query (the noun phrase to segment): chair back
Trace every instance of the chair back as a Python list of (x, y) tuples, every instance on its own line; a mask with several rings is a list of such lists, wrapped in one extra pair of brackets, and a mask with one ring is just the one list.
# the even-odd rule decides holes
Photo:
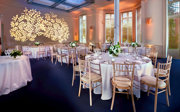
[(85, 70), (87, 70), (89, 74), (88, 75), (89, 79), (88, 77), (89, 81), (90, 82), (92, 78), (92, 74), (94, 73), (100, 75), (101, 75), (101, 69), (99, 61), (98, 64), (96, 61), (95, 63), (93, 59), (89, 59), (88, 62), (88, 67), (86, 68), (89, 68)]
[(152, 60), (152, 64), (154, 65), (154, 69), (155, 67), (156, 69), (157, 61), (158, 52), (151, 52), (150, 56), (148, 57)]
[(76, 49), (78, 56), (78, 58), (85, 58), (86, 54), (87, 54), (87, 50), (85, 46), (84, 48)]
[(68, 53), (69, 55), (73, 55), (75, 59), (76, 55), (76, 47), (72, 48), (69, 48), (68, 46)]
[(113, 62), (113, 79), (114, 81), (118, 79), (116, 79), (117, 77), (118, 76), (122, 76), (130, 79), (131, 81), (131, 86), (133, 87), (134, 74), (135, 64), (127, 64), (117, 63)]
[(96, 60), (93, 59), (89, 59), (88, 62), (88, 68), (89, 72), (99, 74), (100, 76), (101, 72), (101, 68), (99, 60), (97, 63)]
[[(73, 66), (73, 67), (77, 65), (76, 58), (76, 53), (71, 53), (71, 56), (72, 60), (71, 58)], [(73, 52), (75, 52), (74, 50)]]
[(80, 79), (82, 75), (82, 72), (85, 72), (85, 67), (87, 63), (88, 62), (79, 58), (78, 59), (78, 63), (80, 74)]
[(156, 87), (158, 87), (159, 74), (162, 73), (159, 71), (163, 70), (167, 72), (166, 73), (167, 76), (165, 80), (167, 80), (169, 78), (171, 66), (172, 62), (168, 62), (170, 63), (159, 63), (157, 64), (157, 68), (156, 81)]

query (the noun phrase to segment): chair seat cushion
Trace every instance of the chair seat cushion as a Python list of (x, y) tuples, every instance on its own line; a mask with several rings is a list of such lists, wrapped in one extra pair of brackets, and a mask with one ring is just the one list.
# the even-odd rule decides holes
[[(161, 69), (159, 71), (159, 77), (166, 77), (167, 75), (167, 70)], [(154, 72), (156, 76), (157, 73), (157, 68), (154, 68)]]
[[(93, 73), (91, 73), (91, 80), (92, 82), (96, 82), (101, 80), (101, 76), (97, 74)], [(88, 72), (80, 78), (82, 79), (80, 80), (87, 82), (88, 84), (89, 80), (89, 72)]]
[(118, 76), (114, 78), (116, 80), (112, 80), (113, 85), (114, 85), (120, 88), (122, 87), (122, 88), (126, 87), (130, 87), (131, 85), (131, 80), (126, 77)]
[[(150, 85), (154, 87), (156, 86), (156, 77), (150, 76), (143, 76), (142, 78), (141, 76), (141, 81), (145, 83), (146, 84)], [(166, 86), (166, 84), (163, 80), (159, 79), (158, 82), (158, 88), (161, 89), (165, 88)]]

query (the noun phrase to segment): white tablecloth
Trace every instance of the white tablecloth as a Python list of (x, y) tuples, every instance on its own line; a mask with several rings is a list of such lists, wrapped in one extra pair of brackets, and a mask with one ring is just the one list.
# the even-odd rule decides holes
[(12, 57), (8, 56), (0, 56), (0, 95), (7, 94), (24, 86), (28, 84), (27, 83), (28, 81), (32, 81), (32, 78), (30, 65), (29, 58), (26, 56), (21, 56), (14, 59)]
[[(115, 62), (120, 62), (124, 63), (125, 61), (134, 62), (136, 63), (135, 68), (133, 91), (135, 96), (138, 98), (140, 98), (141, 83), (140, 85), (141, 76), (145, 75), (149, 75), (153, 76), (153, 67), (152, 63), (150, 59), (146, 57), (140, 56), (139, 57), (135, 55), (130, 55), (126, 53), (127, 54), (120, 54), (119, 57), (114, 58), (115, 60)], [(99, 56), (94, 55), (88, 56), (86, 56), (86, 59), (90, 57), (94, 57), (97, 59), (94, 61), (98, 62), (98, 59), (100, 63), (101, 61), (101, 66), (102, 84), (102, 93), (101, 92), (101, 87), (95, 88), (94, 91), (95, 94), (102, 94), (102, 95), (101, 98), (103, 100), (107, 100), (111, 99), (112, 95), (112, 88), (111, 79), (113, 76), (113, 67), (111, 63), (112, 57), (110, 57), (108, 53), (106, 53)], [(142, 88), (145, 89), (147, 88)]]
[(38, 50), (39, 52), (39, 47), (44, 48), (45, 48), (45, 54), (46, 52), (45, 57), (49, 56), (48, 55), (48, 53), (47, 53), (50, 48), (52, 49), (52, 46), (23, 46), (22, 49), (23, 53), (26, 49), (26, 47), (28, 47), (28, 51), (32, 52), (32, 56), (29, 57), (32, 58), (38, 58), (37, 56)]

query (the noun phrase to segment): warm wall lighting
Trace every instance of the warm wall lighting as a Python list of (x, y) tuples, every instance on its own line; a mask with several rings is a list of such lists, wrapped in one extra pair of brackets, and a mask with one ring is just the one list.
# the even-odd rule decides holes
[(45, 26), (45, 32), (43, 34), (44, 36), (49, 38), (54, 41), (59, 41), (57, 42), (61, 43), (69, 38), (69, 28), (67, 24), (64, 20), (65, 19), (61, 19), (57, 17), (58, 16), (53, 13), (47, 13), (45, 14), (45, 18), (43, 22), (43, 23)]
[(93, 26), (90, 26), (89, 35), (89, 40), (92, 40), (93, 36)]
[(76, 41), (78, 41), (78, 36), (77, 32), (75, 32), (74, 39)]
[(16, 41), (21, 41), (23, 42), (28, 40), (33, 41), (34, 41), (36, 37), (42, 35), (42, 34), (45, 29), (42, 23), (43, 21), (43, 17), (40, 16), (41, 13), (40, 12), (33, 9), (31, 10), (29, 10), (25, 8), (24, 12), (19, 16), (17, 15), (13, 17), (11, 22), (10, 25), (11, 25), (10, 34)]
[(17, 41), (21, 41), (24, 42), (28, 40), (33, 41), (34, 41), (37, 36), (43, 35), (46, 37), (50, 38), (51, 40), (60, 42), (60, 43), (68, 39), (69, 37), (69, 29), (68, 24), (63, 20), (65, 19), (58, 18), (57, 15), (56, 15), (52, 13), (46, 13), (44, 18), (41, 14), (40, 12), (33, 9), (29, 10), (26, 7), (23, 13), (19, 16), (17, 15), (12, 18), (11, 25), (10, 33), (13, 38)]
[(150, 18), (146, 18), (146, 24), (151, 24), (152, 22), (152, 18), (148, 17)]

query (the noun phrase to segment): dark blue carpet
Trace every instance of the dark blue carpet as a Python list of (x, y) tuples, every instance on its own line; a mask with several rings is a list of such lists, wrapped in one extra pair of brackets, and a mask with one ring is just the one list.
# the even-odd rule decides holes
[[(26, 86), (7, 95), (0, 96), (0, 112), (11, 111), (20, 111), (24, 112), (29, 111), (39, 111), (44, 112), (42, 111), (55, 112), (65, 111), (74, 112), (103, 112), (110, 111), (111, 100), (104, 101), (100, 99), (101, 95), (97, 95), (93, 94), (93, 105), (91, 108), (89, 105), (89, 93), (88, 89), (82, 89), (81, 96), (82, 97), (78, 97), (79, 77), (76, 78), (75, 83), (73, 87), (71, 86), (72, 76), (72, 66), (68, 66), (64, 63), (62, 67), (59, 63), (55, 64), (51, 63), (50, 59), (45, 60), (42, 59), (38, 60), (31, 60), (31, 64), (33, 79), (33, 81)], [(176, 112), (180, 111), (180, 60), (175, 59), (173, 62), (171, 72), (171, 89), (172, 95), (169, 97), (170, 107), (167, 107), (166, 104), (165, 93), (159, 94), (158, 97), (158, 101), (157, 112)], [(154, 104), (154, 95), (147, 96), (147, 94), (142, 92), (141, 97), (138, 101), (135, 97), (135, 103), (137, 112), (153, 112)], [(118, 112), (133, 112), (132, 108), (131, 99), (127, 100), (126, 95), (120, 94), (116, 94), (115, 102), (113, 111)], [(158, 59), (159, 62), (165, 62), (167, 59)]]

